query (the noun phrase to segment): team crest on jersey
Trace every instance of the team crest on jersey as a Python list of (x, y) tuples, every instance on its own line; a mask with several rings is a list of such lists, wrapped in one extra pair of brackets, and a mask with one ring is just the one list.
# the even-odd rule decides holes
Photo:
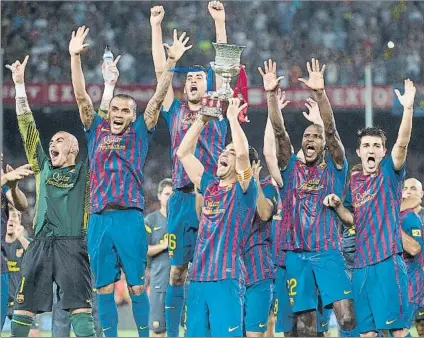
[(21, 249), (16, 249), (16, 256), (19, 258), (23, 256), (24, 250), (23, 248), (19, 248)]
[(197, 112), (188, 111), (184, 116), (184, 117), (181, 122), (181, 125), (186, 126), (191, 126), (191, 125), (195, 120), (197, 116)]
[(19, 293), (16, 297), (16, 299), (17, 303), (22, 304), (24, 301), (24, 295), (21, 293)]

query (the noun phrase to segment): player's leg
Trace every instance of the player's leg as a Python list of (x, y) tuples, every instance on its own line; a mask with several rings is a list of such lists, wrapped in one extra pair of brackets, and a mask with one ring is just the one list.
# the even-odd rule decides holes
[(377, 334), (377, 329), (370, 302), (370, 292), (373, 293), (373, 284), (375, 281), (375, 270), (373, 266), (368, 266), (361, 268), (354, 268), (352, 276), (352, 294), (355, 301), (354, 308), (358, 331), (361, 337), (375, 337)]
[(340, 333), (342, 337), (354, 337), (358, 336), (356, 329), (357, 326), (354, 312), (351, 282), (346, 272), (344, 258), (341, 251), (337, 250), (331, 250), (323, 252), (310, 253), (311, 261), (315, 277), (319, 290), (322, 301), (323, 307), (327, 307), (332, 304), (340, 329)]
[(165, 312), (165, 302), (166, 290), (161, 289), (157, 289), (154, 287), (152, 287), (150, 293), (150, 298), (149, 296), (150, 303), (149, 326), (153, 333), (152, 334), (153, 337), (166, 337)]
[[(405, 333), (404, 330), (408, 325), (408, 320), (406, 315), (408, 311), (408, 278), (406, 265), (401, 255), (394, 255), (372, 266), (375, 272), (373, 277), (375, 278), (373, 285), (373, 289), (369, 296), (371, 306), (375, 320), (376, 325), (378, 330), (389, 330), (393, 337), (403, 337)], [(387, 276), (392, 276), (392, 278), (387, 278)]]
[(170, 277), (170, 282), (167, 290), (165, 304), (165, 310), (167, 333), (168, 337), (176, 337), (179, 333), (179, 327), (184, 301), (184, 285), (187, 275), (188, 263), (192, 260), (197, 233), (198, 221), (196, 211), (196, 198), (195, 194), (182, 192), (176, 189), (170, 197), (168, 203), (168, 241), (169, 245), (168, 250), (170, 257), (171, 266)]
[[(91, 297), (92, 303), (92, 314), (94, 322), (94, 326), (96, 335), (96, 337), (101, 337), (103, 336), (102, 329), (100, 322), (99, 314), (98, 309), (97, 290), (97, 289), (93, 287), (92, 290), (92, 299)], [(92, 276), (92, 286), (94, 286), (94, 280)]]
[(41, 337), (40, 331), (39, 328), (40, 317), (39, 315), (35, 315), (29, 334), (29, 337)]
[(93, 276), (95, 282), (93, 286), (97, 289), (97, 296), (99, 317), (103, 332), (106, 337), (117, 337), (118, 317), (118, 312), (114, 297), (114, 282), (120, 278), (120, 270), (118, 266), (118, 258), (115, 252), (111, 233), (112, 219), (111, 214), (114, 211), (108, 211), (101, 214), (93, 214), (90, 216), (87, 234), (87, 243), (91, 269)]
[(56, 283), (53, 284), (53, 298), (52, 321), (52, 337), (70, 337), (71, 323), (69, 317), (69, 312), (62, 309), (61, 299), (63, 298), (63, 292), (58, 288)]
[(292, 310), (288, 294), (287, 281), (287, 273), (286, 268), (278, 267), (276, 272), (275, 289), (276, 297), (274, 305), (274, 314), (276, 318), (276, 322), (275, 331), (279, 333), (283, 332), (285, 337), (296, 337), (297, 333), (295, 315)]
[(8, 301), (9, 295), (8, 291), (9, 279), (8, 273), (2, 273), (1, 276), (1, 315), (0, 313), (1, 318), (0, 331), (1, 333), (8, 311)]
[(43, 239), (37, 239), (30, 243), (27, 249), (22, 262), (21, 269), (22, 278), (18, 288), (14, 303), (14, 309), (11, 324), (11, 337), (27, 337), (33, 322), (33, 319), (36, 313), (50, 312), (52, 308), (53, 294), (52, 283), (53, 273), (53, 258), (52, 241), (50, 237)]
[(206, 301), (206, 298), (210, 290), (208, 286), (209, 282), (195, 282), (191, 281), (189, 287), (189, 291), (190, 297), (187, 298), (186, 309), (185, 314), (186, 312), (185, 325), (186, 330), (185, 337), (207, 337), (211, 336), (210, 331), (209, 312)]
[(289, 299), (293, 312), (296, 313), (297, 319), (297, 329), (299, 336), (316, 336), (316, 331), (317, 327), (316, 320), (316, 309), (318, 305), (318, 292), (310, 260), (307, 253), (295, 253), (290, 251), (286, 253), (287, 284)]
[(211, 336), (228, 337), (243, 337), (244, 298), (245, 294), (245, 287), (236, 280), (220, 280), (222, 281), (208, 282), (204, 282), (207, 284), (206, 297), (209, 310), (209, 317), (211, 333)]
[(269, 314), (269, 310), (271, 306), (272, 298), (272, 293), (273, 283), (271, 279), (266, 279), (253, 284), (247, 287), (246, 290), (244, 312), (244, 327), (247, 337), (264, 337), (267, 327)]
[(92, 313), (91, 299), (92, 295), (91, 276), (86, 240), (84, 238), (65, 237), (54, 240), (54, 279), (63, 296), (61, 300), (62, 309), (70, 312), (70, 320), (74, 332), (77, 337), (95, 337), (94, 324)]
[(268, 319), (267, 331), (265, 333), (265, 337), (274, 337), (275, 331), (276, 317), (274, 313), (276, 297), (275, 282), (275, 278), (274, 280), (273, 287), (272, 300), (270, 309)]
[(324, 337), (327, 332), (328, 332), (330, 319), (331, 318), (332, 308), (327, 308), (323, 306), (321, 297), (319, 294), (318, 301), (318, 306), (316, 314), (317, 322), (317, 336), (320, 337)]
[(120, 263), (125, 273), (126, 279), (132, 302), (132, 310), (134, 318), (138, 331), (140, 337), (149, 337), (149, 316), (150, 308), (149, 301), (145, 286), (145, 275), (147, 256), (147, 236), (144, 223), (143, 213), (135, 209), (130, 209), (126, 210), (113, 212), (113, 239)]

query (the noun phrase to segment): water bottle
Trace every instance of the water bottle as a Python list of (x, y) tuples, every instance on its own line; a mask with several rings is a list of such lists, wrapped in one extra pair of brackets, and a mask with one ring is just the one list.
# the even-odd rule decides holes
[(103, 56), (104, 64), (105, 64), (104, 79), (107, 82), (109, 82), (113, 80), (114, 78), (114, 74), (109, 71), (108, 67), (113, 63), (113, 59), (114, 57), (109, 46), (106, 46), (105, 51)]

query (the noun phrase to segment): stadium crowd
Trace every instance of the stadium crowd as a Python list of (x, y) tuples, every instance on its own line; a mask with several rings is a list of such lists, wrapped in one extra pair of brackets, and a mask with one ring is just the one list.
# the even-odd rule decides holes
[[(414, 80), (419, 79), (423, 71), (423, 65), (420, 57), (423, 53), (424, 3), (419, 1), (374, 1), (370, 2), (352, 1), (323, 2), (307, 1), (257, 1), (230, 1), (227, 5), (229, 42), (247, 46), (243, 56), (250, 75), (262, 61), (272, 56), (283, 74), (290, 74), (282, 81), (282, 86), (295, 85), (306, 61), (313, 55), (327, 61), (326, 82), (330, 85), (339, 84), (346, 85), (350, 84), (359, 85), (364, 83), (363, 72), (364, 65), (370, 57), (373, 63), (374, 84), (398, 83), (406, 76)], [(123, 56), (120, 61), (121, 83), (154, 84), (149, 21), (150, 9), (154, 2), (90, 2), (75, 3), (67, 2), (44, 3), (16, 2), (2, 8), (2, 40), (5, 64), (12, 62), (21, 56), (23, 51), (32, 55), (29, 69), (35, 81), (70, 81), (67, 34), (74, 27), (88, 23), (95, 40), (89, 38), (90, 50), (86, 62), (86, 82), (101, 82), (102, 77), (98, 65), (102, 57), (105, 45), (110, 45), (115, 55), (119, 53)], [(164, 41), (170, 43), (172, 29), (186, 30), (194, 44), (194, 48), (184, 59), (185, 65), (200, 64), (207, 65), (214, 57), (212, 42), (213, 21), (207, 19), (203, 1), (167, 1), (164, 9), (169, 13), (164, 28)], [(251, 83), (260, 84), (261, 78), (256, 76), (250, 79)], [(394, 41), (394, 49), (387, 48), (388, 41)]]

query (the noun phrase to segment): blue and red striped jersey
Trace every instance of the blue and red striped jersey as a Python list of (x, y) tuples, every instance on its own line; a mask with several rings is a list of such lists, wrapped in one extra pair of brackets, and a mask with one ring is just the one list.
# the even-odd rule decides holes
[[(168, 111), (161, 111), (167, 123), (169, 129), (171, 141), (172, 180), (174, 189), (181, 188), (191, 183), (187, 174), (177, 156), (178, 149), (186, 133), (197, 117), (198, 111), (193, 111), (189, 110), (187, 103), (181, 101), (175, 98), (171, 106)], [(215, 175), (217, 168), (218, 157), (225, 147), (228, 124), (226, 119), (221, 121), (213, 120), (207, 123), (198, 140), (195, 151), (195, 156), (201, 162), (204, 167), (205, 172)]]
[(144, 179), (143, 170), (148, 150), (149, 140), (151, 133), (147, 128), (143, 115), (139, 115), (133, 124), (132, 123), (122, 135), (115, 135), (111, 133), (109, 121), (101, 118), (97, 113), (94, 112), (94, 119), (89, 130), (86, 131), (88, 142), (88, 153), (90, 164), (90, 195), (91, 199), (90, 214), (100, 212), (106, 208), (111, 207), (137, 208), (143, 210), (144, 206), (143, 185)]
[(279, 266), (284, 268), (285, 264), (285, 251), (283, 251), (283, 247), (282, 242), (284, 238), (283, 234), (284, 235), (287, 230), (285, 226), (290, 223), (284, 221), (284, 216), (286, 212), (284, 209), (284, 203), (286, 200), (284, 197), (285, 191), (284, 186), (278, 188), (279, 198), (278, 200), (277, 211), (273, 218), (272, 222), (273, 254), (273, 258), (275, 267)]
[(299, 160), (295, 154), (292, 155), (286, 168), (281, 171), (282, 176), (286, 189), (285, 198), (284, 196), (286, 207), (283, 209), (289, 213), (284, 217), (286, 222), (289, 222), (288, 229), (283, 239), (283, 249), (288, 250), (321, 251), (325, 251), (333, 249), (341, 249), (341, 239), (337, 228), (338, 220), (335, 211), (323, 205), (324, 198), (330, 193), (334, 193), (340, 196), (346, 182), (348, 167), (346, 158), (341, 169), (337, 168), (330, 154), (327, 152), (322, 162), (314, 167), (309, 167)]
[(273, 206), (273, 213), (270, 219), (266, 221), (262, 220), (256, 210), (252, 224), (252, 231), (247, 241), (243, 254), (243, 258), (247, 272), (245, 279), (247, 286), (265, 279), (275, 279), (272, 243), (272, 217), (277, 213), (278, 195), (277, 187), (273, 185), (270, 178), (267, 179), (261, 180), (261, 185), (265, 198), (272, 202)]
[(379, 170), (376, 175), (365, 175), (361, 172), (353, 172), (349, 183), (344, 204), (347, 208), (353, 211), (356, 234), (356, 238), (355, 243), (356, 249), (354, 261), (354, 268), (360, 268), (366, 266), (375, 264), (393, 255), (403, 251), (402, 247), (400, 218), (400, 204), (401, 200), (402, 186), (405, 176), (405, 168), (403, 167), (399, 170), (395, 169), (392, 156), (388, 156), (381, 161)]
[(419, 243), (421, 247), (421, 251), (415, 256), (413, 256), (404, 251), (403, 256), (407, 266), (408, 274), (408, 302), (423, 306), (422, 302), (424, 295), (424, 256), (422, 251), (424, 248), (424, 237), (422, 224), (419, 216), (415, 213), (413, 209), (408, 209), (400, 212), (400, 218), (403, 231)]
[(0, 258), (1, 266), (1, 273), (5, 273), (8, 272), (7, 262), (6, 261), (5, 248), (4, 248), (7, 224), (9, 215), (8, 202), (6, 195), (6, 194), (9, 189), (5, 184), (4, 186), (0, 187), (2, 188), (1, 193), (1, 242), (0, 240), (1, 246), (1, 254)]
[(221, 187), (218, 180), (205, 171), (202, 177), (199, 191), (203, 194), (204, 202), (190, 275), (190, 279), (194, 281), (215, 281), (229, 279), (244, 280), (246, 275), (246, 268), (242, 258), (242, 254), (252, 227), (252, 222), (256, 209), (258, 189), (255, 180), (251, 179), (248, 189), (244, 193), (238, 181), (230, 186)]

